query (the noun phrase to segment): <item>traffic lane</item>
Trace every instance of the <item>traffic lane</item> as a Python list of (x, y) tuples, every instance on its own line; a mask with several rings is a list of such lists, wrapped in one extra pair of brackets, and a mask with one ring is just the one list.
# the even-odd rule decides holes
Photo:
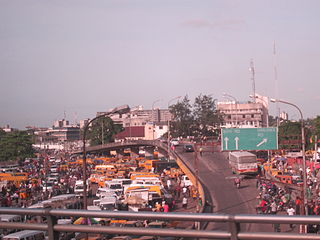
[[(257, 203), (257, 198), (258, 192), (256, 188), (256, 179), (244, 179), (239, 190), (234, 185), (233, 181), (229, 178), (233, 176), (226, 157), (226, 154), (218, 151), (212, 152), (212, 148), (204, 147), (202, 156), (198, 156), (199, 179), (208, 189), (214, 202), (213, 211), (215, 213), (238, 214), (255, 214), (255, 207)], [(191, 170), (195, 172), (194, 166), (195, 160), (193, 153), (185, 153), (181, 148), (177, 148), (177, 151)], [(272, 229), (270, 225), (257, 227), (255, 224), (244, 224), (246, 225), (241, 227), (247, 230), (261, 230), (265, 231), (267, 230), (271, 231)], [(227, 224), (223, 223), (210, 223), (207, 228), (214, 230), (227, 230), (228, 228)]]

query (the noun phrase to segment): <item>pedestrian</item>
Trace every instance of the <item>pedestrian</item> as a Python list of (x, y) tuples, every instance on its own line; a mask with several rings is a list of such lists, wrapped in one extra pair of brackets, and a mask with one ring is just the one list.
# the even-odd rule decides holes
[(300, 215), (300, 211), (302, 202), (300, 197), (298, 196), (297, 195), (295, 202), (295, 209), (296, 215)]
[(169, 206), (166, 202), (163, 206), (163, 212), (169, 212)]
[(170, 177), (167, 181), (167, 187), (170, 191), (171, 187), (171, 182)]
[(158, 202), (156, 202), (155, 207), (157, 212), (160, 212), (161, 211), (161, 207), (162, 207), (160, 203)]
[[(291, 204), (287, 210), (287, 213), (290, 217), (291, 216), (295, 215), (295, 210)], [(294, 225), (292, 224), (290, 224), (290, 228), (293, 229), (294, 227)]]
[(182, 206), (185, 210), (186, 208), (187, 210), (188, 200), (186, 197), (183, 197), (182, 202)]
[(181, 189), (180, 185), (177, 185), (176, 188), (175, 194), (179, 200), (180, 197), (181, 191)]
[(187, 187), (185, 185), (182, 189), (183, 196), (186, 196), (187, 194)]
[(202, 156), (203, 152), (203, 148), (201, 146), (199, 149), (200, 156)]
[(271, 214), (277, 214), (277, 205), (275, 201), (273, 201), (270, 206), (271, 208)]

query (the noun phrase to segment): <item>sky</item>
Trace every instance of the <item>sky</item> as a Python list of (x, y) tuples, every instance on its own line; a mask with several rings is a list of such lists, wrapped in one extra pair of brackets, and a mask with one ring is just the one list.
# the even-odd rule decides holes
[[(248, 101), (253, 93), (252, 74), (249, 70), (251, 59), (254, 64), (256, 93), (273, 98), (278, 98), (295, 104), (300, 108), (305, 118), (313, 118), (320, 114), (320, 30), (320, 1), (274, 0), (263, 1), (247, 0), (69, 0), (0, 0), (0, 127), (8, 124), (12, 127), (22, 129), (27, 126), (50, 127), (54, 121), (66, 117), (72, 124), (82, 119), (95, 117), (96, 112), (127, 104), (131, 107), (142, 105), (146, 109), (153, 107), (167, 108), (169, 103), (175, 103), (174, 97), (187, 95), (191, 102), (200, 94), (211, 94), (214, 99), (223, 100), (223, 92), (231, 95), (239, 101)], [(289, 119), (298, 119), (300, 116), (297, 110), (288, 105), (279, 104), (280, 110), (289, 112)], [(270, 114), (276, 115), (275, 104), (270, 103)]]

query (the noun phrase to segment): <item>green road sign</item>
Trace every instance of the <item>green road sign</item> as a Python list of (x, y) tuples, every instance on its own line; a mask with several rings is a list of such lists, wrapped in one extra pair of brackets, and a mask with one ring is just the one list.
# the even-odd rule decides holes
[(222, 129), (221, 141), (222, 149), (223, 151), (246, 150), (271, 150), (278, 149), (278, 139), (277, 128), (230, 128), (226, 129)]

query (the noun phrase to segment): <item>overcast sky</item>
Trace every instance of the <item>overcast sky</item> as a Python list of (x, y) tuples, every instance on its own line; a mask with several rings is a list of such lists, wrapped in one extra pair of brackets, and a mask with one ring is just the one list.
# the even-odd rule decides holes
[[(65, 113), (70, 122), (95, 116), (97, 111), (104, 111), (116, 106), (127, 104), (131, 107), (142, 105), (149, 109), (156, 100), (163, 99), (154, 104), (158, 107), (167, 108), (168, 102), (176, 96), (183, 96), (187, 94), (192, 101), (200, 94), (212, 94), (213, 98), (223, 100), (222, 93), (226, 92), (240, 101), (247, 101), (253, 92), (250, 70), (250, 59), (254, 60), (256, 92), (269, 97), (276, 97), (276, 85), (279, 90), (279, 98), (294, 103), (300, 107), (305, 117), (315, 117), (320, 114), (320, 13), (320, 1), (270, 0), (266, 1), (246, 0), (233, 1), (221, 0), (101, 0), (0, 0), (0, 127), (8, 123), (12, 127), (23, 129), (27, 125), (49, 127), (56, 119), (62, 119)], [(281, 111), (288, 111), (290, 119), (299, 119), (299, 113), (290, 106), (280, 105)], [(278, 72), (278, 84), (276, 84), (274, 69), (276, 64)], [(271, 115), (275, 113), (275, 106), (270, 104)], [(276, 44), (276, 56), (273, 53), (274, 40)]]

